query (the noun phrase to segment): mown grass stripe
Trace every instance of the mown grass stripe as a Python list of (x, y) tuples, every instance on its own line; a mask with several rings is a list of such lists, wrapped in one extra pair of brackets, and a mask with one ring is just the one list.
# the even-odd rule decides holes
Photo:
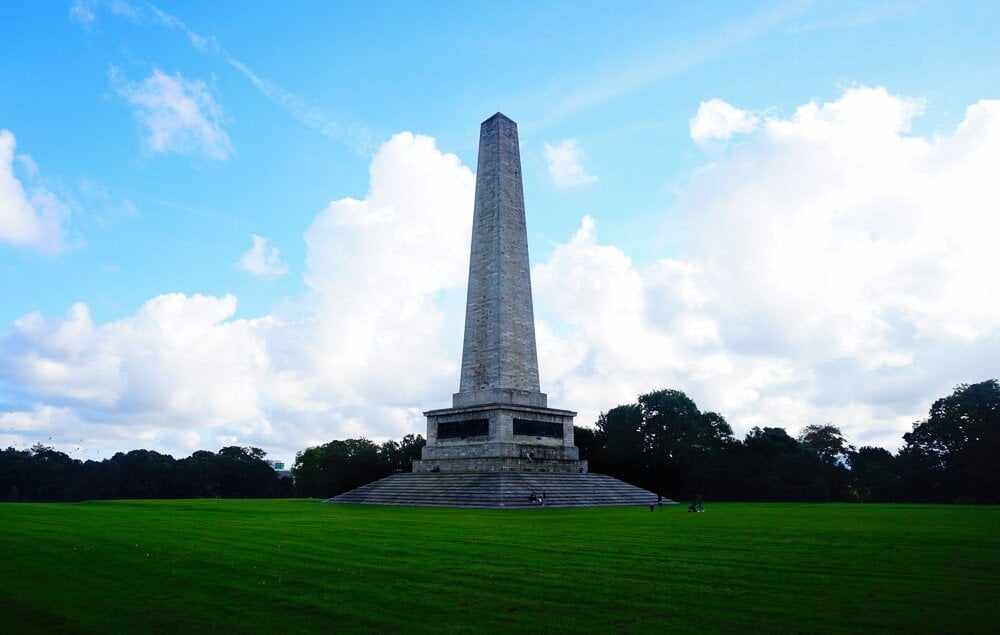
[(54, 632), (208, 630), (487, 631), (531, 630), (580, 631), (728, 630), (751, 627), (794, 631), (855, 632), (863, 630), (988, 632), (1000, 616), (994, 591), (1000, 560), (1000, 509), (994, 507), (893, 505), (712, 505), (706, 514), (688, 514), (679, 506), (649, 513), (648, 507), (511, 511), (323, 505), (310, 501), (196, 501), (119, 501), (64, 505), (0, 505), (0, 601), (0, 630), (14, 633), (30, 623)]

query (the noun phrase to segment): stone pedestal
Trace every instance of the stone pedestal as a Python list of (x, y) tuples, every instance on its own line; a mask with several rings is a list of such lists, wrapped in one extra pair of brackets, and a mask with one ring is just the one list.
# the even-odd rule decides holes
[(574, 440), (573, 420), (576, 412), (527, 405), (489, 404), (427, 411), (427, 444), (422, 451), (422, 459), (413, 463), (413, 472), (497, 472), (502, 471), (525, 472), (579, 472), (582, 467)]

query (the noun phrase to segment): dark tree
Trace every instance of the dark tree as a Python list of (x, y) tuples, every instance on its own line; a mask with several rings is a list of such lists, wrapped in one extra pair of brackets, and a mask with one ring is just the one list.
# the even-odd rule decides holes
[(849, 462), (851, 453), (854, 449), (847, 441), (839, 428), (831, 424), (814, 424), (805, 426), (798, 438), (799, 442), (815, 451), (824, 463), (831, 466), (838, 465), (846, 466)]
[(63, 453), (41, 444), (37, 444), (28, 451), (20, 451), (10, 448), (3, 452), (3, 462), (0, 468), (0, 495), (6, 500), (40, 501), (49, 502), (74, 500), (76, 494), (75, 487), (79, 485), (78, 474), (79, 463)]
[(401, 442), (387, 441), (379, 445), (365, 438), (357, 439), (335, 440), (321, 446), (311, 447), (298, 453), (292, 470), (295, 480), (295, 489), (300, 496), (327, 498), (345, 492), (397, 472), (409, 472), (412, 468), (412, 459), (419, 458), (421, 449), (426, 443), (422, 436), (410, 434), (404, 437)]
[(230, 446), (218, 450), (216, 462), (219, 478), (219, 495), (229, 498), (246, 497), (253, 498), (278, 496), (280, 477), (264, 460), (266, 454), (261, 448)]
[(904, 445), (899, 456), (908, 496), (916, 500), (987, 502), (1000, 502), (1000, 384), (995, 378), (976, 384), (960, 384), (951, 395), (937, 400), (931, 408), (928, 419), (915, 423), (912, 431), (904, 435)]
[(133, 450), (127, 453), (117, 453), (109, 460), (118, 466), (121, 482), (121, 487), (117, 496), (121, 498), (131, 499), (156, 498), (167, 498), (172, 497), (171, 484), (171, 475), (175, 461), (172, 456), (161, 454), (155, 451), (144, 450)]
[(195, 452), (189, 457), (177, 461), (172, 472), (172, 492), (174, 496), (185, 498), (211, 498), (223, 496), (222, 477), (217, 454), (208, 451), (200, 450)]
[(408, 472), (412, 470), (412, 462), (420, 458), (422, 449), (426, 444), (426, 440), (420, 435), (408, 434), (399, 442), (392, 440), (384, 442), (379, 450), (386, 469), (389, 473), (398, 472)]
[(741, 499), (764, 501), (823, 501), (831, 499), (831, 487), (825, 476), (822, 462), (814, 451), (802, 445), (782, 428), (753, 427), (743, 441), (739, 454), (738, 469), (739, 480), (733, 482), (733, 489)]
[(638, 403), (616, 407), (600, 415), (597, 424), (598, 435), (603, 441), (602, 462), (598, 465), (591, 465), (591, 469), (612, 475), (630, 482), (639, 483), (645, 474), (644, 454), (644, 436), (642, 430), (642, 413)]
[(254, 460), (263, 461), (266, 456), (266, 452), (259, 448), (247, 446), (228, 446), (218, 450), (218, 455), (224, 457), (231, 458), (235, 460)]
[(701, 413), (694, 402), (681, 391), (661, 390), (639, 396), (638, 403), (619, 406), (601, 415), (597, 423), (596, 433), (589, 435), (577, 427), (581, 457), (590, 460), (591, 470), (608, 474), (670, 497), (690, 497), (697, 493), (715, 497), (723, 490), (726, 477), (726, 455), (735, 443), (730, 426), (721, 415), (711, 412)]
[(106, 460), (81, 462), (46, 446), (37, 445), (29, 451), (19, 451), (12, 448), (0, 452), (0, 501), (77, 501), (95, 499), (130, 498), (231, 497), (266, 497), (289, 496), (293, 492), (290, 479), (280, 479), (275, 471), (263, 460), (264, 452), (258, 448), (224, 447), (218, 454), (199, 450), (187, 458), (176, 461), (170, 456), (147, 450), (134, 450), (127, 453), (118, 453)]
[(581, 459), (588, 460), (590, 470), (598, 469), (603, 462), (603, 444), (598, 430), (594, 428), (586, 428), (578, 426), (574, 426), (574, 438), (575, 444), (579, 451)]
[(732, 430), (722, 416), (711, 412), (701, 413), (694, 402), (685, 393), (675, 390), (661, 390), (640, 396), (639, 401), (643, 422), (645, 462), (653, 477), (653, 489), (676, 498), (690, 498), (700, 493), (711, 497), (718, 494), (715, 481), (718, 477), (717, 462), (726, 446), (732, 441)]
[(851, 500), (857, 498), (857, 492), (851, 487), (849, 470), (850, 458), (854, 448), (849, 443), (839, 428), (831, 424), (817, 425), (813, 424), (805, 427), (799, 435), (798, 440), (804, 448), (815, 452), (822, 464), (823, 476), (828, 485), (829, 495), (829, 500)]
[(387, 465), (382, 459), (379, 446), (367, 439), (335, 440), (321, 446), (309, 448), (297, 454), (295, 463), (292, 469), (298, 493), (304, 496), (325, 498), (345, 492), (388, 475)]
[(851, 468), (850, 472), (851, 486), (860, 502), (889, 502), (897, 500), (899, 495), (899, 477), (896, 458), (884, 448), (869, 446), (863, 446), (851, 455), (850, 462)]

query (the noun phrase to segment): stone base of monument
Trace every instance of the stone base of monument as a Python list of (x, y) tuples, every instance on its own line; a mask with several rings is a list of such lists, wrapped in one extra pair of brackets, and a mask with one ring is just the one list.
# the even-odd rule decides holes
[[(533, 492), (538, 498), (545, 494), (547, 507), (647, 506), (656, 502), (657, 497), (654, 493), (605, 475), (597, 474), (529, 472), (450, 472), (416, 472), (395, 474), (327, 500), (328, 503), (498, 509), (518, 509), (541, 508), (541, 503), (530, 501)], [(665, 504), (676, 504), (671, 500), (663, 499)]]
[(466, 439), (462, 444), (441, 444), (425, 447), (422, 453), (422, 459), (413, 461), (413, 472), (553, 472), (572, 473), (587, 472), (587, 461), (580, 461), (577, 447), (552, 446), (540, 443), (512, 442), (476, 442)]
[(427, 444), (422, 451), (421, 459), (413, 463), (413, 472), (549, 472), (578, 473), (586, 470), (587, 464), (579, 460), (579, 452), (574, 443), (573, 412), (544, 407), (544, 395), (540, 395), (542, 405), (498, 403), (440, 409), (427, 412)]

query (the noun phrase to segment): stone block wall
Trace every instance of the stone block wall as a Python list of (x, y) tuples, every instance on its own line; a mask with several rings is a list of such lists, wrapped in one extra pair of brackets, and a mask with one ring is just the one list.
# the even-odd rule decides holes
[[(456, 398), (455, 407), (472, 404), (480, 390), (507, 389), (540, 393), (534, 325), (527, 238), (517, 124), (498, 112), (482, 124), (480, 136), (460, 391), (469, 395), (465, 398)], [(474, 403), (490, 403), (481, 400)]]

